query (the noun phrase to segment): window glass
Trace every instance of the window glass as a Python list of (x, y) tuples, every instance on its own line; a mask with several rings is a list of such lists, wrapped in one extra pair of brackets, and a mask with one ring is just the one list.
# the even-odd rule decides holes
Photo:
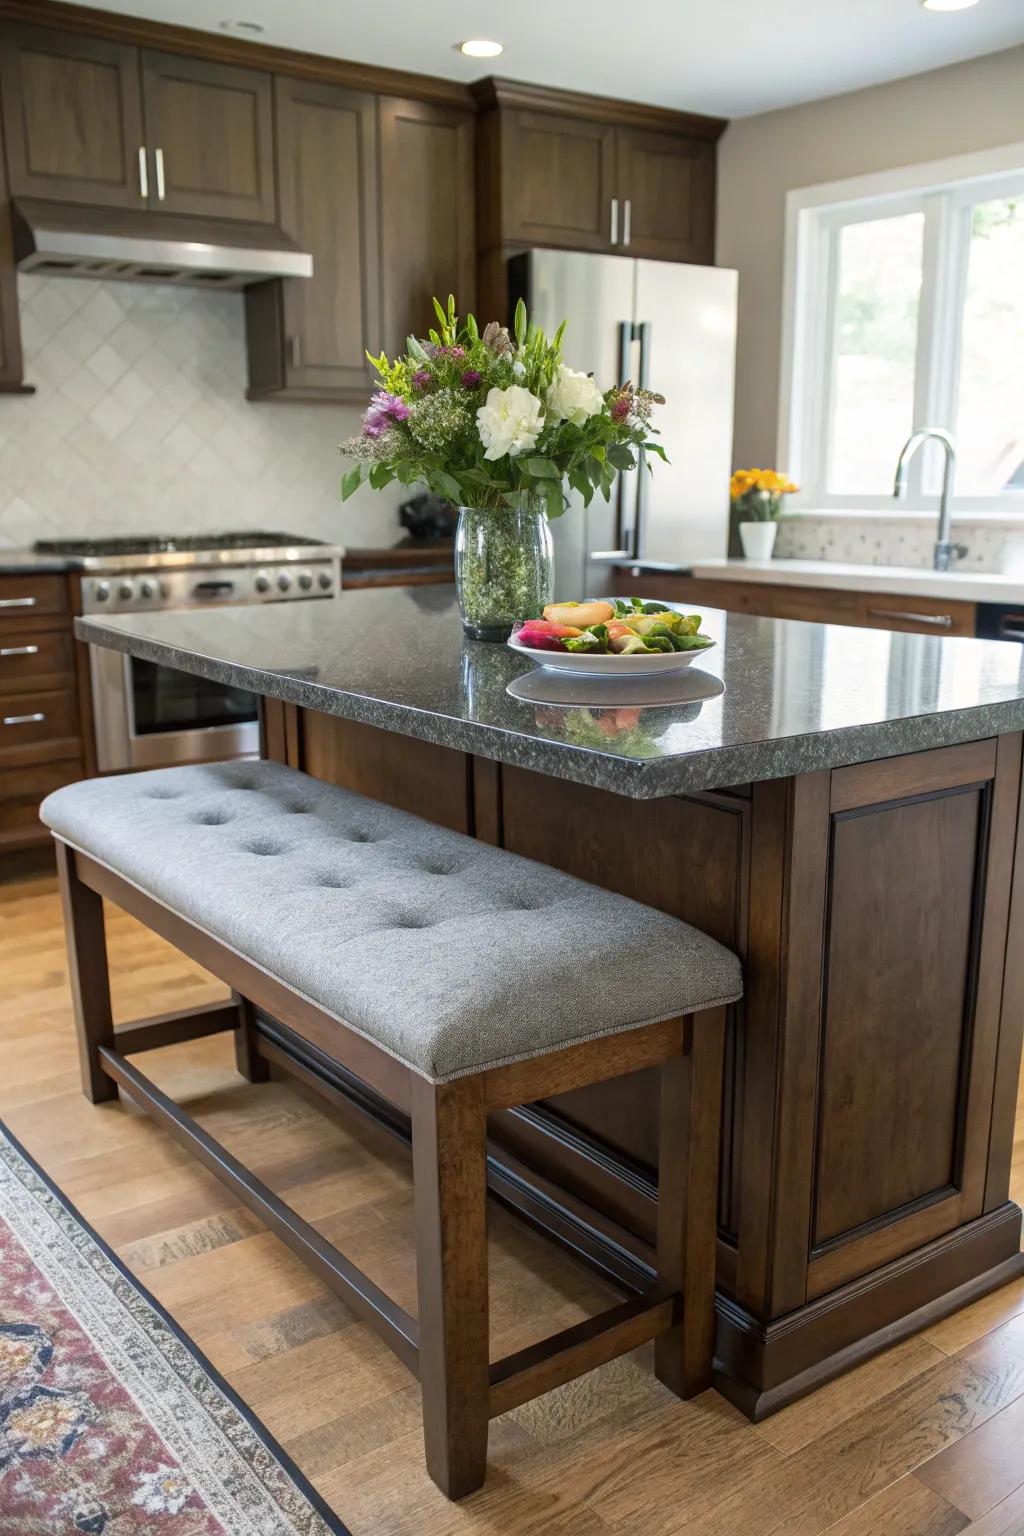
[(980, 203), (971, 210), (971, 237), (963, 321), (958, 411), (955, 431), (958, 453), (957, 492), (993, 495), (1012, 490), (1024, 495), (1024, 195)]
[(838, 232), (832, 401), (826, 486), (833, 494), (883, 494), (891, 491), (894, 469), (900, 448), (913, 427), (915, 367), (922, 272), (924, 216), (920, 211), (893, 217), (846, 224)]

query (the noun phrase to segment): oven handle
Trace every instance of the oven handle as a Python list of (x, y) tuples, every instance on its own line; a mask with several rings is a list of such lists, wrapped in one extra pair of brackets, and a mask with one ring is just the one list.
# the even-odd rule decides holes
[(1015, 623), (1010, 616), (1003, 615), (1000, 619), (998, 632), (1000, 637), (1024, 642), (1024, 614)]

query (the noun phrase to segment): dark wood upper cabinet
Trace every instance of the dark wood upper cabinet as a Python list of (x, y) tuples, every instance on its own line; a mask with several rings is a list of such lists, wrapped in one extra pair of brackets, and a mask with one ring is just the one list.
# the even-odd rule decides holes
[(616, 129), (617, 183), (621, 214), (620, 238), (624, 250), (637, 257), (710, 264), (714, 261), (715, 145), (707, 140), (692, 139), (673, 134), (628, 128)]
[(511, 111), (501, 126), (501, 187), (503, 203), (502, 230), (504, 241), (557, 246), (578, 250), (606, 251), (612, 243), (612, 205), (616, 190), (615, 159), (615, 129), (608, 124), (527, 111)]
[(424, 335), (434, 322), (432, 298), (455, 294), (460, 314), (465, 314), (475, 306), (476, 238), (474, 188), (474, 138), (472, 113), (420, 102), (383, 98), (379, 99), (381, 232), (383, 299), (381, 336), (371, 351), (402, 352), (409, 334)]
[(715, 144), (725, 125), (718, 119), (490, 79), (473, 88), (479, 103), (478, 156), (479, 243), (486, 271), (487, 253), (533, 245), (709, 264), (714, 258)]
[(172, 213), (272, 223), (277, 217), (274, 170), (272, 80), (269, 73), (171, 54), (147, 51), (141, 57), (146, 148), (150, 155), (149, 200), (151, 208)]
[(144, 207), (139, 152), (144, 143), (141, 92), (137, 49), (89, 36), (7, 24), (0, 33), (0, 74), (3, 91), (4, 130), (11, 195), (111, 206)]
[(313, 256), (313, 278), (277, 281), (246, 290), (250, 395), (255, 398), (289, 395), (294, 398), (365, 398), (370, 378), (364, 351), (380, 344), (376, 100), (371, 94), (279, 76), (275, 82), (278, 172), (282, 226)]
[(13, 257), (13, 242), (12, 219), (6, 180), (3, 135), (0, 130), (0, 392), (15, 392), (23, 389), (23, 365), (16, 279)]

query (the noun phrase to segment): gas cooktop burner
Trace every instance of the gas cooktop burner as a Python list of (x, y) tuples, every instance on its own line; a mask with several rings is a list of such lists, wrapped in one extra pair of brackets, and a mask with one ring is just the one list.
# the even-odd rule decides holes
[(143, 555), (221, 550), (265, 550), (300, 547), (321, 547), (322, 541), (313, 538), (277, 532), (252, 531), (166, 537), (145, 535), (90, 539), (65, 539), (37, 541), (33, 546), (34, 553), (72, 558)]

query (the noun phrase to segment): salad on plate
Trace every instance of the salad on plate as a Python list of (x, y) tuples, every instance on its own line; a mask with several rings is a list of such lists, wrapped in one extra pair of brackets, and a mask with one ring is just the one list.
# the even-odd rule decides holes
[(685, 614), (668, 608), (662, 603), (631, 598), (552, 603), (545, 607), (541, 618), (527, 620), (515, 631), (513, 639), (518, 647), (572, 655), (637, 656), (701, 650), (715, 645), (711, 637), (700, 632), (701, 618), (700, 614)]

